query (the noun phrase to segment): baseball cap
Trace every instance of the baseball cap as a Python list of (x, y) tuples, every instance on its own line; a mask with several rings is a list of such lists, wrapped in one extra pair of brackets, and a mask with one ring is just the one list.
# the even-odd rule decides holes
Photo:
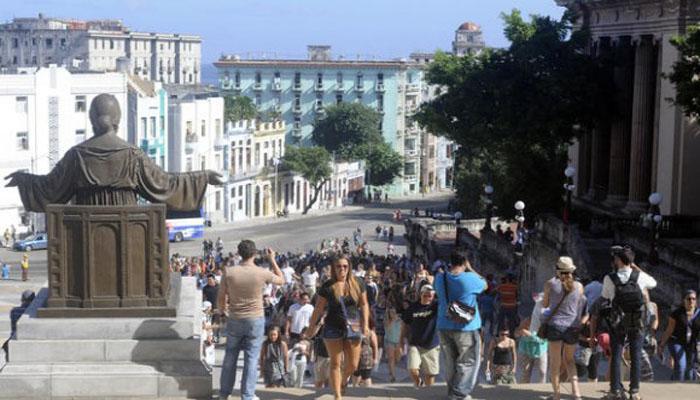
[(420, 290), (421, 293), (430, 291), (434, 291), (434, 290), (433, 286), (429, 284), (426, 284), (422, 286)]

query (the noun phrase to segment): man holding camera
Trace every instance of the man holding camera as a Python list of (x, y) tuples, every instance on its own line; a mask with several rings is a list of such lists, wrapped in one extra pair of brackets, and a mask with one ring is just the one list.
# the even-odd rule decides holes
[(257, 365), (265, 333), (265, 320), (262, 296), (263, 288), (268, 284), (283, 285), (285, 281), (284, 276), (276, 263), (275, 252), (270, 249), (265, 250), (265, 255), (271, 266), (272, 271), (257, 266), (254, 262), (257, 252), (254, 241), (248, 240), (242, 240), (238, 245), (238, 254), (243, 258), (238, 266), (226, 267), (225, 272), (218, 295), (218, 307), (221, 312), (228, 310), (228, 321), (226, 326), (227, 338), (225, 357), (223, 362), (220, 386), (220, 399), (226, 399), (232, 393), (236, 372), (236, 365), (240, 351), (244, 350), (244, 362), (243, 375), (241, 383), (241, 396), (243, 400), (256, 400), (255, 391), (258, 371)]
[[(631, 362), (629, 400), (641, 400), (639, 393), (641, 370), (641, 358), (644, 328), (643, 323), (644, 291), (655, 288), (657, 283), (654, 278), (642, 271), (634, 262), (635, 252), (628, 246), (613, 246), (611, 249), (612, 263), (616, 270), (605, 276), (601, 296), (612, 304), (610, 335), (612, 356), (610, 368), (610, 391), (603, 399), (608, 400), (627, 400), (621, 380), (621, 370), (622, 354), (625, 342), (629, 342)], [(596, 320), (594, 319), (591, 326), (591, 333), (596, 331)], [(596, 341), (592, 336), (590, 342)]]

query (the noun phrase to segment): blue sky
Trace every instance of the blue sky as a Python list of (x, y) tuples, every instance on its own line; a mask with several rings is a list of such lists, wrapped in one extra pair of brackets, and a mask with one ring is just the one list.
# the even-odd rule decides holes
[(47, 16), (84, 19), (113, 18), (122, 19), (129, 28), (136, 31), (198, 34), (203, 38), (203, 62), (213, 62), (223, 53), (230, 54), (265, 53), (282, 57), (305, 57), (306, 44), (330, 44), (333, 48), (333, 53), (354, 56), (385, 58), (404, 57), (413, 51), (432, 51), (438, 48), (449, 49), (455, 30), (462, 22), (471, 21), (481, 24), (488, 46), (506, 46), (499, 14), (517, 7), (525, 14), (539, 14), (560, 17), (563, 10), (552, 0), (254, 0), (0, 0), (0, 20), (8, 21), (15, 17), (35, 16), (40, 12)]

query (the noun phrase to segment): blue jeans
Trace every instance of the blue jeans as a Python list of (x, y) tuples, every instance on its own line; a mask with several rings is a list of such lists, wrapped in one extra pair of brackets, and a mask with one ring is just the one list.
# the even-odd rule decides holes
[(243, 375), (241, 383), (241, 394), (242, 400), (252, 400), (255, 395), (255, 391), (258, 374), (258, 362), (264, 337), (265, 322), (264, 317), (250, 319), (229, 319), (226, 326), (227, 339), (225, 356), (223, 362), (220, 383), (220, 396), (223, 398), (231, 394), (236, 376), (237, 362), (241, 349), (244, 353), (244, 360)]
[(445, 367), (445, 378), (447, 385), (449, 400), (459, 400), (466, 399), (474, 389), (477, 380), (480, 364), (480, 352), (481, 340), (479, 331), (463, 331), (443, 330), (439, 332), (441, 350), (443, 354)]
[(631, 363), (630, 376), (630, 393), (635, 393), (639, 392), (641, 373), (641, 354), (643, 342), (643, 336), (639, 331), (631, 330), (630, 331), (611, 334), (611, 346), (612, 356), (610, 368), (610, 388), (612, 392), (620, 392), (624, 390), (621, 380), (621, 372), (622, 354), (626, 338), (629, 342)]
[(674, 366), (671, 380), (676, 381), (695, 380), (694, 371), (695, 358), (696, 354), (695, 346), (691, 345), (684, 346), (684, 345), (677, 343), (669, 342), (668, 349), (674, 361)]

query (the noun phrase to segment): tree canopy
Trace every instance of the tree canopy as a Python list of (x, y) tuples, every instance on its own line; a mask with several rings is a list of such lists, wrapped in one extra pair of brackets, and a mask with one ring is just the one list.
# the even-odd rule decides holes
[(257, 108), (251, 99), (245, 96), (226, 96), (224, 99), (224, 115), (226, 122), (231, 121), (248, 120), (257, 118), (259, 113)]
[(548, 17), (532, 16), (527, 22), (516, 9), (509, 14), (502, 14), (505, 33), (511, 44), (507, 49), (488, 49), (480, 54), (461, 57), (438, 52), (428, 71), (428, 81), (443, 88), (441, 95), (422, 106), (415, 118), (432, 132), (442, 132), (461, 146), (456, 182), (463, 208), (470, 215), (478, 214), (484, 209), (479, 200), (483, 188), (490, 180), (496, 191), (495, 202), (503, 217), (511, 216), (515, 200), (527, 202), (528, 212), (554, 211), (562, 204), (563, 186), (567, 147), (581, 130), (590, 128), (612, 109), (612, 81), (602, 61), (587, 55), (587, 32), (573, 32), (567, 16), (558, 21)]
[(677, 92), (676, 94), (675, 103), (681, 106), (688, 117), (697, 118), (700, 116), (700, 25), (695, 25), (688, 28), (686, 35), (673, 38), (671, 42), (680, 52), (680, 56), (677, 62), (673, 66), (672, 71), (668, 76), (669, 80), (676, 85)]
[(379, 186), (389, 184), (401, 173), (402, 163), (402, 157), (389, 144), (385, 142), (379, 127), (381, 115), (373, 109), (360, 103), (341, 103), (327, 108), (325, 116), (316, 120), (312, 136), (314, 142), (331, 152), (339, 159), (352, 160), (366, 160), (370, 176), (370, 184)]
[(283, 164), (286, 168), (298, 173), (310, 183), (314, 192), (312, 198), (303, 211), (305, 215), (316, 202), (323, 186), (330, 178), (332, 173), (331, 162), (331, 154), (324, 148), (319, 146), (303, 147), (287, 146), (285, 150), (285, 154), (282, 160)]

